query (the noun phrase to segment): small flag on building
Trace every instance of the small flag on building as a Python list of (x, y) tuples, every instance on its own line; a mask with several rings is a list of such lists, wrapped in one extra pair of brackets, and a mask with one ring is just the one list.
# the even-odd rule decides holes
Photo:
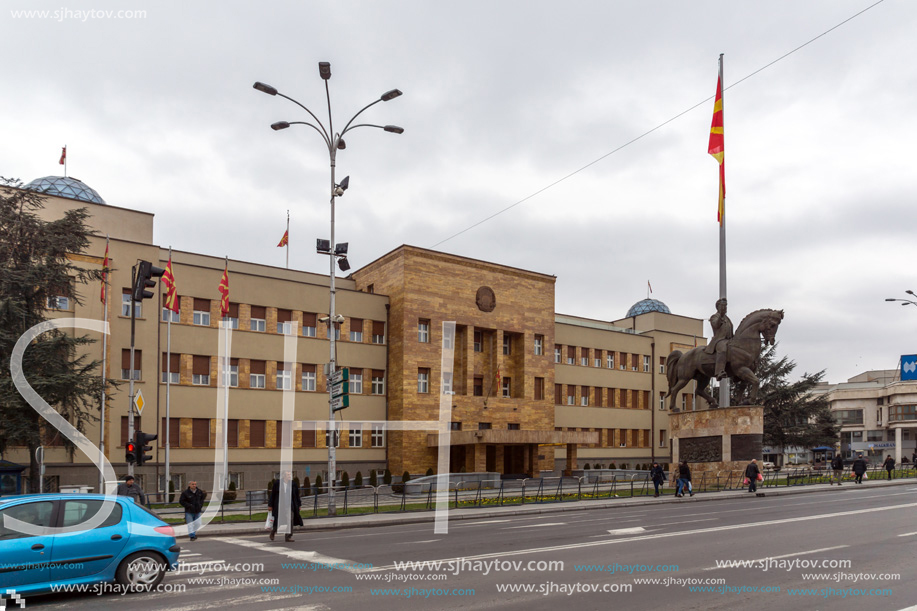
[(287, 230), (278, 244), (277, 247), (283, 247), (288, 245), (288, 230)]
[(227, 262), (227, 266), (224, 270), (218, 289), (222, 296), (221, 301), (221, 316), (226, 317), (229, 312), (229, 289), (228, 266)]
[(65, 165), (66, 161), (66, 147), (65, 145), (62, 149), (62, 153), (60, 157), (59, 164), (61, 165)]
[(102, 274), (102, 283), (100, 299), (103, 305), (107, 303), (106, 296), (107, 290), (107, 279), (109, 264), (109, 241), (107, 237), (106, 242), (106, 246), (104, 258), (102, 266), (103, 267)]
[(166, 289), (166, 293), (164, 301), (164, 307), (173, 312), (179, 312), (180, 306), (177, 291), (177, 287), (172, 268), (171, 256), (162, 277), (162, 284)]
[(725, 212), (725, 176), (724, 153), (724, 125), (722, 91), (722, 85), (721, 80), (718, 76), (713, 116), (708, 147), (708, 153), (716, 159), (719, 165), (719, 194), (717, 220), (722, 225), (724, 220)]

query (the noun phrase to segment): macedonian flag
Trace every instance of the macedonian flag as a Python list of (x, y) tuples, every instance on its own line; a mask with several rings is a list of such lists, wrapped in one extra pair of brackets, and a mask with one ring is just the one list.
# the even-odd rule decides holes
[(724, 130), (723, 109), (722, 90), (721, 79), (718, 77), (713, 115), (708, 148), (708, 153), (712, 155), (719, 163), (719, 195), (717, 221), (722, 225), (724, 221), (725, 213), (725, 175), (724, 152)]
[(281, 247), (289, 245), (288, 244), (288, 230), (287, 230), (278, 244), (277, 247)]
[(229, 288), (228, 267), (223, 269), (224, 271), (218, 289), (222, 296), (221, 301), (221, 316), (226, 317), (229, 312)]
[(106, 248), (102, 268), (103, 266), (102, 275), (102, 282), (100, 300), (103, 305), (107, 303), (106, 295), (107, 293), (107, 286), (109, 266), (109, 241), (107, 237), (106, 242)]
[(172, 269), (171, 256), (162, 277), (162, 284), (166, 289), (166, 293), (164, 303), (164, 307), (174, 312), (178, 312), (180, 307), (178, 298), (177, 287)]

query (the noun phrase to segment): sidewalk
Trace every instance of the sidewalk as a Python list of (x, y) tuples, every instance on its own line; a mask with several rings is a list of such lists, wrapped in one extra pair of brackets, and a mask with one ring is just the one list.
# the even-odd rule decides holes
[[(659, 498), (647, 497), (544, 503), (497, 507), (450, 509), (448, 513), (449, 521), (467, 520), (522, 515), (550, 514), (571, 511), (593, 510), (663, 504), (700, 502), (727, 499), (745, 499), (752, 501), (759, 496), (778, 496), (817, 493), (839, 493), (866, 488), (884, 488), (902, 486), (917, 487), (917, 478), (891, 480), (868, 480), (861, 485), (846, 481), (841, 487), (828, 484), (766, 488), (761, 488), (755, 496), (744, 490), (698, 493), (693, 497), (676, 498), (671, 494)], [(395, 512), (314, 518), (304, 518), (304, 526), (295, 528), (293, 533), (434, 522), (435, 512), (430, 510), (399, 513)], [(261, 521), (229, 524), (210, 524), (196, 532), (199, 537), (268, 534)], [(178, 539), (188, 539), (184, 535)]]

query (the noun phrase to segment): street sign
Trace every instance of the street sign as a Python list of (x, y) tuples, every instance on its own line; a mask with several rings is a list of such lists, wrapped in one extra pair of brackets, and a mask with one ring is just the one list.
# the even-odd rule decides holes
[(333, 373), (328, 377), (329, 381), (332, 385), (336, 385), (349, 380), (349, 368), (343, 368)]
[(331, 403), (331, 407), (333, 411), (337, 411), (349, 407), (349, 395), (340, 395), (332, 397)]
[(145, 404), (144, 397), (143, 399), (142, 391), (138, 390), (134, 398), (134, 404), (136, 408), (138, 415), (142, 414), (142, 410)]

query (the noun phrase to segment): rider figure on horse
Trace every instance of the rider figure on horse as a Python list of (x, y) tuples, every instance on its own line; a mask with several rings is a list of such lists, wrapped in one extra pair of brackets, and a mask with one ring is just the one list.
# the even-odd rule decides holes
[(715, 367), (715, 376), (718, 381), (726, 377), (726, 370), (728, 340), (732, 339), (734, 334), (733, 325), (727, 314), (727, 298), (721, 298), (716, 303), (716, 311), (709, 320), (714, 333), (710, 343), (706, 346), (704, 350), (706, 354), (716, 354)]

